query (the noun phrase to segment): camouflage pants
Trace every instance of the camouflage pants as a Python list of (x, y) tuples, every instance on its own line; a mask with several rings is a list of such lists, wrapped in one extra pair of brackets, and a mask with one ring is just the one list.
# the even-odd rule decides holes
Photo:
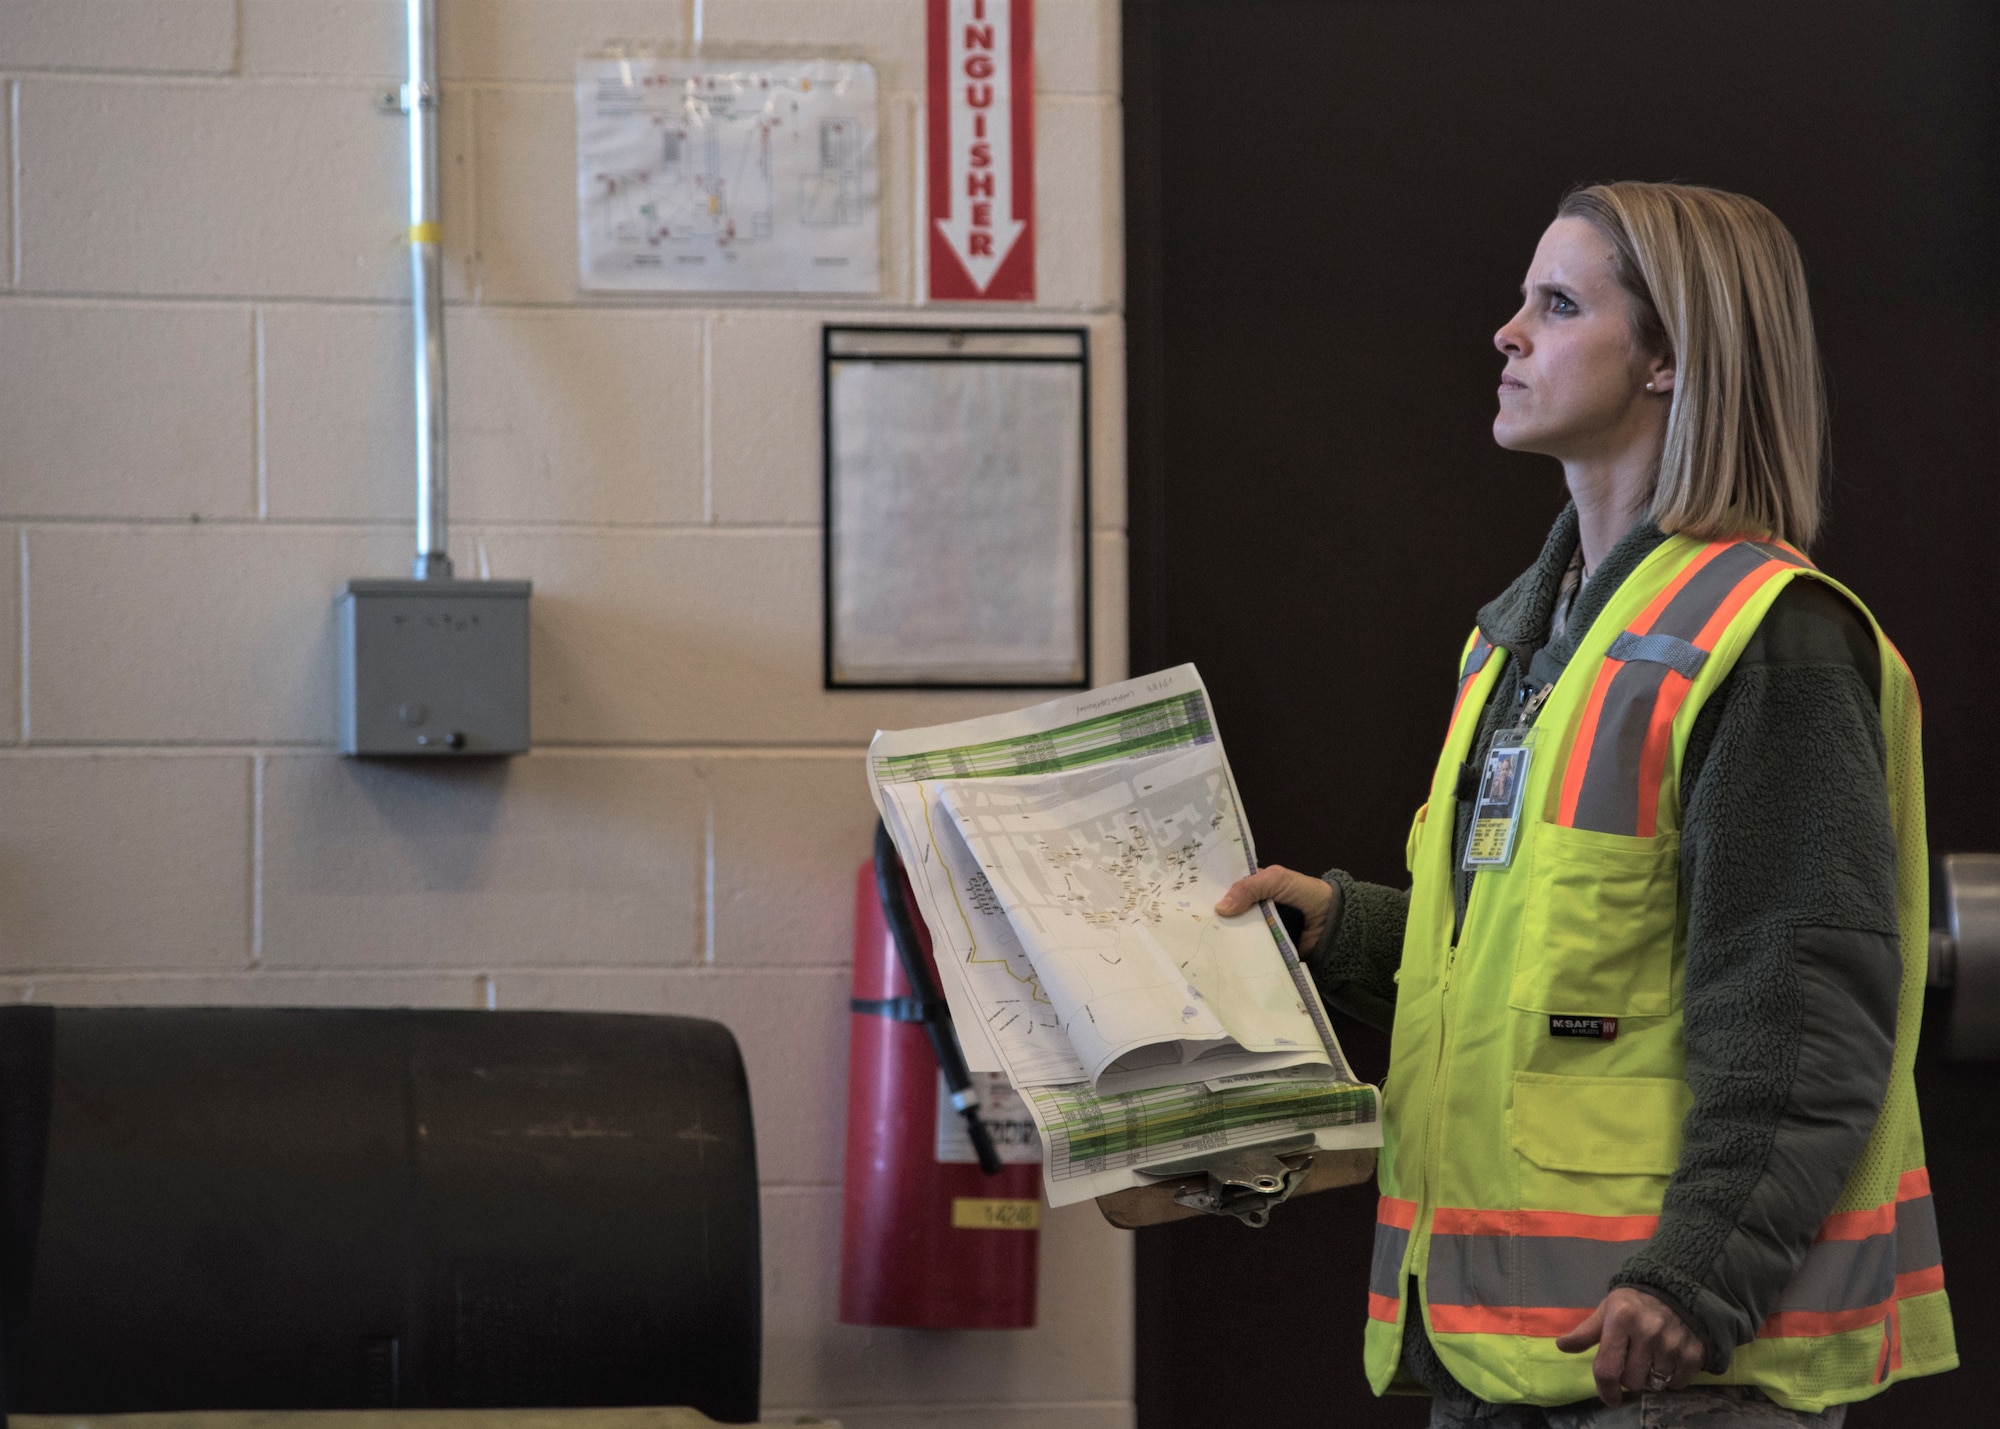
[(1817, 1415), (1782, 1408), (1755, 1389), (1735, 1386), (1702, 1386), (1679, 1391), (1632, 1394), (1616, 1409), (1594, 1401), (1559, 1407), (1478, 1404), (1462, 1407), (1434, 1399), (1430, 1429), (1839, 1429), (1846, 1419), (1846, 1405), (1836, 1405)]

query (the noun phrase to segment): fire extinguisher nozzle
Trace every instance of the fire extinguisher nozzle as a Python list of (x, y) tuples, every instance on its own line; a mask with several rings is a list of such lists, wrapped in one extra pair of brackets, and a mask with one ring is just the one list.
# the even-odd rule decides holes
[(979, 1110), (976, 1104), (963, 1110), (963, 1114), (967, 1123), (969, 1136), (983, 1174), (990, 1177), (1001, 1173), (1002, 1163), (988, 1128), (979, 1116)]
[(903, 890), (902, 864), (886, 825), (878, 820), (874, 837), (874, 862), (877, 887), (885, 919), (912, 994), (931, 1011), (923, 1020), (954, 1106), (965, 1117), (971, 1142), (984, 1175), (999, 1175), (1003, 1166), (988, 1129), (979, 1116), (978, 1098), (959, 1043), (916, 936), (914, 924)]

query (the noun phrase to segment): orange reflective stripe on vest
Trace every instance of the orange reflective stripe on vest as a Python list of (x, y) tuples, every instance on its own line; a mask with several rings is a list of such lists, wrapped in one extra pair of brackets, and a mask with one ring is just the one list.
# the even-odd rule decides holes
[[(1658, 1216), (1604, 1216), (1567, 1212), (1439, 1209), (1433, 1214), (1427, 1273), (1430, 1325), (1434, 1332), (1554, 1337), (1570, 1331), (1597, 1306), (1625, 1261), (1656, 1233)], [(1761, 1338), (1831, 1335), (1890, 1320), (1898, 1300), (1943, 1288), (1942, 1264), (1927, 1174), (1920, 1168), (1904, 1175), (1893, 1203), (1829, 1217), (1759, 1333)], [(1374, 1274), (1371, 1278), (1371, 1315), (1394, 1321), (1396, 1279), (1408, 1230), (1397, 1231), (1379, 1211)]]
[(1922, 1167), (1901, 1176), (1895, 1202), (1881, 1207), (1829, 1217), (1800, 1269), (1780, 1297), (1776, 1309), (1760, 1330), (1760, 1337), (1795, 1337), (1831, 1334), (1884, 1322), (1893, 1314), (1896, 1301), (1944, 1288), (1941, 1255), (1927, 1171)]
[(1787, 567), (1809, 565), (1801, 555), (1777, 543), (1745, 542), (1709, 544), (1611, 645), (1588, 697), (1564, 774), (1557, 824), (1606, 833), (1652, 837), (1656, 830), (1660, 786), (1669, 754), (1673, 722), (1707, 657), (1736, 614), (1764, 583)]

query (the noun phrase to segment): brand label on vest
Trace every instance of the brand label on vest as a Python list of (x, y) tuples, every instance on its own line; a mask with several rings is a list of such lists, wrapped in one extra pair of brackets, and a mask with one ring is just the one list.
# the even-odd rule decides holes
[(1549, 1019), (1549, 1031), (1551, 1036), (1593, 1039), (1598, 1040), (1611, 1040), (1617, 1036), (1618, 1018), (1609, 1017), (1551, 1015)]

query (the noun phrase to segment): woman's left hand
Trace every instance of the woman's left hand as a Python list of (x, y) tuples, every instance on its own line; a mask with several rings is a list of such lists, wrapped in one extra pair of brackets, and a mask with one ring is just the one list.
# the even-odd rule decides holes
[(1699, 1336), (1661, 1299), (1630, 1286), (1613, 1289), (1580, 1325), (1555, 1341), (1557, 1349), (1574, 1354), (1597, 1344), (1598, 1350), (1592, 1369), (1601, 1400), (1609, 1406), (1619, 1406), (1624, 1392), (1652, 1392), (1686, 1388), (1705, 1362), (1705, 1347)]
[(1334, 914), (1338, 900), (1338, 886), (1276, 865), (1271, 865), (1234, 882), (1215, 907), (1215, 912), (1225, 917), (1241, 915), (1265, 899), (1300, 910), (1305, 923), (1298, 946), (1306, 955), (1317, 949), (1328, 921)]

